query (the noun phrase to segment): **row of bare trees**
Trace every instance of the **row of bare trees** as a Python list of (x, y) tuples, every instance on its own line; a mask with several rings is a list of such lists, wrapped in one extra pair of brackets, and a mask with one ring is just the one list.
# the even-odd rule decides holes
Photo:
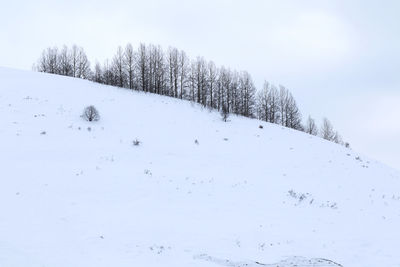
[(233, 71), (223, 67), (219, 68), (211, 61), (207, 62), (204, 58), (199, 57), (194, 60), (190, 60), (184, 51), (181, 51), (175, 48), (170, 48), (165, 52), (158, 46), (141, 44), (135, 52), (129, 43), (123, 50), (120, 46), (115, 55), (111, 61), (107, 60), (103, 66), (96, 64), (94, 72), (94, 81), (101, 83), (122, 87), (184, 99), (199, 103), (204, 106), (221, 110), (223, 106), (226, 106), (230, 113), (238, 114), (249, 117), (255, 117), (255, 93), (256, 89), (249, 73)]
[(283, 86), (279, 86), (279, 89), (275, 86), (265, 82), (263, 88), (258, 92), (256, 100), (257, 102), (257, 110), (258, 118), (265, 121), (273, 123), (280, 124), (283, 126), (291, 128), (298, 130), (303, 130), (304, 128), (301, 122), (301, 114), (294, 98), (290, 92)]
[(83, 49), (75, 45), (70, 49), (65, 46), (60, 50), (55, 47), (44, 50), (35, 67), (37, 71), (81, 78), (104, 84), (179, 98), (188, 100), (216, 110), (262, 120), (309, 133), (316, 136), (319, 132), (321, 137), (338, 143), (342, 143), (340, 136), (333, 128), (329, 121), (325, 119), (320, 132), (311, 116), (303, 126), (301, 113), (293, 96), (288, 89), (283, 86), (278, 87), (266, 82), (261, 90), (257, 91), (251, 76), (248, 72), (232, 70), (225, 67), (218, 67), (211, 61), (207, 61), (202, 57), (198, 57), (194, 60), (189, 58), (184, 51), (171, 47), (165, 52), (160, 46), (141, 44), (135, 50), (131, 44), (127, 44), (124, 49), (119, 46), (112, 60), (106, 60), (102, 65), (96, 63), (93, 70)]
[(61, 50), (56, 47), (48, 48), (42, 52), (42, 54), (37, 63), (33, 66), (37, 71), (50, 73), (55, 74), (80, 78), (87, 79), (91, 78), (92, 73), (90, 67), (90, 63), (83, 48), (74, 45), (70, 50), (67, 46), (63, 46)]
[(347, 147), (350, 147), (349, 143), (343, 141), (342, 137), (341, 136), (338, 132), (339, 131), (335, 130), (331, 122), (326, 118), (324, 118), (321, 126), (319, 130), (318, 127), (314, 119), (310, 116), (309, 116), (304, 126), (304, 132), (308, 133), (308, 134), (317, 136), (318, 135), (322, 138), (326, 140), (330, 141), (343, 145)]

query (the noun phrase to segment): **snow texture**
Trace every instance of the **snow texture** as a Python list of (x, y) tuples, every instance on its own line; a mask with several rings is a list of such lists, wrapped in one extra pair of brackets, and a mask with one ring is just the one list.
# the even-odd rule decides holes
[[(397, 171), (346, 148), (300, 132), (255, 120), (234, 116), (224, 123), (219, 114), (186, 101), (110, 87), (72, 78), (0, 68), (0, 163), (0, 266), (20, 267), (155, 266), (352, 266), (358, 267), (379, 266), (400, 266), (400, 179)], [(102, 115), (98, 122), (88, 122), (81, 117), (84, 107), (94, 105)]]

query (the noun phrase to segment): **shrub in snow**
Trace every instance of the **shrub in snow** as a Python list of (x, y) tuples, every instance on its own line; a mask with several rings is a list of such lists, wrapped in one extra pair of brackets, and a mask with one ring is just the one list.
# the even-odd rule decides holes
[(306, 193), (307, 194), (295, 192), (294, 190), (289, 190), (288, 192), (291, 197), (296, 199), (300, 202), (301, 202), (307, 198), (310, 194)]
[(83, 113), (82, 116), (85, 120), (92, 122), (93, 121), (97, 121), (101, 118), (100, 117), (98, 110), (92, 105), (89, 106), (85, 108)]
[(140, 140), (136, 139), (133, 141), (133, 145), (135, 146), (139, 146), (141, 142)]

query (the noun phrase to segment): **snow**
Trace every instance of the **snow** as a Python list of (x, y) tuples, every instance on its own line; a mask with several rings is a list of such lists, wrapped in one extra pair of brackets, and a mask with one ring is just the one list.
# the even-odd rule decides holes
[[(55, 266), (59, 267), (146, 266), (345, 266), (400, 266), (399, 244), (400, 240), (400, 174), (387, 166), (349, 149), (300, 132), (256, 120), (233, 116), (223, 123), (219, 114), (186, 101), (106, 86), (72, 78), (0, 68), (0, 160), (1, 164), (0, 197), (0, 266), (15, 267)], [(87, 105), (95, 105), (102, 118), (97, 122), (86, 122), (80, 116)], [(137, 147), (132, 143), (137, 139), (141, 142)]]

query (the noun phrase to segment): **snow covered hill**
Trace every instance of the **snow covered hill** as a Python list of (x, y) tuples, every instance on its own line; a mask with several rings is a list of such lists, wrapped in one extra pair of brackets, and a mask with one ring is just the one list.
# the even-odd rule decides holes
[[(0, 267), (65, 267), (200, 266), (357, 266), (400, 266), (400, 173), (346, 148), (300, 132), (255, 120), (232, 116), (228, 122), (223, 122), (219, 114), (185, 101), (101, 85), (80, 79), (0, 68)], [(98, 108), (102, 120), (92, 123), (84, 121), (80, 116), (85, 106), (93, 104)], [(139, 146), (132, 145), (135, 138), (141, 141)]]

